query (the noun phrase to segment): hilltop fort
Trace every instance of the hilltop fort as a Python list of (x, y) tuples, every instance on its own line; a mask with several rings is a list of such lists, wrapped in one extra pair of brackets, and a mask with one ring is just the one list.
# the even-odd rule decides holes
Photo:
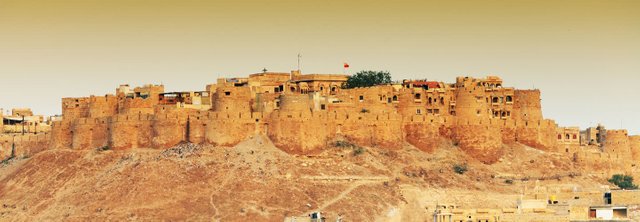
[[(106, 220), (123, 220), (137, 214), (147, 219), (224, 217), (236, 220), (288, 218), (292, 220), (310, 210), (329, 210), (330, 217), (339, 218), (345, 216), (358, 220), (371, 219), (373, 215), (411, 220), (432, 218), (436, 221), (530, 221), (534, 219), (550, 221), (578, 221), (602, 218), (640, 218), (639, 192), (613, 190), (603, 185), (614, 174), (639, 176), (640, 136), (629, 136), (627, 130), (610, 130), (600, 125), (581, 130), (577, 127), (562, 127), (542, 116), (540, 91), (505, 86), (502, 79), (496, 76), (481, 78), (457, 77), (453, 83), (424, 80), (409, 80), (362, 88), (345, 88), (349, 76), (340, 74), (303, 74), (299, 71), (279, 73), (265, 71), (242, 78), (222, 78), (198, 91), (166, 92), (163, 85), (118, 86), (114, 94), (62, 99), (62, 115), (50, 117), (36, 115), (28, 108), (17, 108), (6, 114), (0, 110), (0, 158), (5, 164), (15, 160), (19, 164), (0, 169), (0, 196), (6, 199), (0, 212), (15, 218), (49, 219), (67, 217), (70, 211), (79, 218), (93, 218), (97, 215)], [(167, 200), (171, 207), (140, 208), (139, 202), (154, 206)], [(166, 187), (180, 187), (180, 192), (166, 191)], [(66, 198), (51, 203), (53, 194)], [(403, 209), (399, 217), (393, 216), (398, 209)], [(345, 155), (348, 149), (353, 149), (353, 155)], [(197, 147), (216, 147), (206, 151)], [(478, 195), (479, 201), (467, 199)], [(568, 177), (571, 183), (559, 182)], [(195, 159), (183, 158), (197, 154)]]
[[(3, 128), (6, 133), (0, 141), (3, 156), (8, 156), (10, 147), (16, 153), (27, 155), (46, 148), (92, 149), (106, 147), (117, 150), (140, 147), (153, 148), (166, 148), (184, 142), (232, 146), (256, 134), (266, 135), (283, 151), (293, 154), (313, 154), (338, 138), (343, 138), (361, 146), (375, 146), (396, 150), (405, 141), (428, 153), (442, 140), (453, 140), (461, 149), (488, 165), (502, 157), (502, 144), (519, 143), (540, 149), (572, 156), (588, 165), (603, 163), (616, 165), (612, 168), (620, 172), (631, 172), (636, 165), (631, 163), (640, 159), (640, 136), (628, 136), (627, 130), (607, 130), (602, 126), (581, 130), (576, 127), (559, 127), (553, 120), (545, 119), (542, 115), (539, 90), (521, 90), (505, 86), (501, 78), (494, 76), (483, 78), (457, 77), (455, 83), (420, 80), (410, 80), (372, 87), (348, 89), (343, 88), (348, 76), (339, 74), (301, 74), (299, 70), (288, 73), (267, 72), (252, 74), (244, 78), (223, 78), (207, 86), (203, 91), (165, 92), (163, 85), (149, 85), (133, 88), (128, 85), (121, 85), (110, 95), (62, 99), (62, 117), (50, 118), (50, 121), (27, 121), (27, 129), (20, 125), (24, 116), (34, 120), (29, 110), (14, 110), (13, 115), (4, 117)], [(27, 135), (14, 135), (26, 129)]]

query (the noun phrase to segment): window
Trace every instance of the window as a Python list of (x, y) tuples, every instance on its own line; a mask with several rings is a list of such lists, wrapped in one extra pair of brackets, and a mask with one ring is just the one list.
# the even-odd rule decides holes
[(421, 99), (421, 94), (417, 93), (414, 95), (415, 100), (416, 99)]
[(325, 107), (326, 105), (325, 104), (321, 104), (321, 108), (320, 106), (321, 110), (325, 110), (326, 108)]
[(575, 133), (573, 136), (573, 139), (577, 139), (577, 135)]
[(562, 135), (560, 134), (558, 134), (558, 140), (561, 140), (562, 139)]
[(566, 139), (570, 139), (570, 135), (568, 134), (566, 134), (565, 137)]
[(497, 97), (493, 97), (492, 99), (492, 103), (498, 103), (499, 98)]
[(513, 100), (512, 96), (506, 96), (506, 102), (508, 103), (513, 102)]
[(421, 109), (417, 109), (416, 112), (416, 114), (421, 114)]
[(359, 96), (359, 101), (362, 102), (364, 101), (364, 96), (362, 95)]
[(394, 98), (391, 100), (395, 101), (398, 101), (398, 99), (397, 95), (395, 95), (391, 98)]
[(231, 92), (227, 91), (225, 93), (226, 96), (230, 96), (231, 94)]

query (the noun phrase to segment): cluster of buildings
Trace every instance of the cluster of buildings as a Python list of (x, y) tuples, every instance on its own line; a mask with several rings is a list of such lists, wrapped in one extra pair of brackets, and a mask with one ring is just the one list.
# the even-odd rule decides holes
[[(105, 147), (113, 149), (146, 148), (166, 148), (185, 142), (232, 146), (256, 134), (268, 136), (283, 151), (295, 154), (313, 154), (327, 147), (336, 137), (345, 138), (361, 146), (375, 146), (388, 149), (400, 149), (405, 142), (427, 152), (433, 151), (443, 139), (450, 140), (471, 156), (487, 164), (497, 162), (502, 156), (503, 143), (520, 143), (545, 151), (571, 156), (576, 165), (583, 165), (591, 174), (605, 178), (615, 173), (639, 175), (640, 137), (628, 135), (627, 130), (609, 130), (599, 126), (580, 131), (578, 127), (559, 127), (553, 120), (543, 119), (539, 90), (523, 90), (504, 86), (501, 78), (492, 75), (484, 78), (457, 77), (454, 83), (423, 80), (408, 80), (370, 87), (348, 89), (344, 87), (349, 76), (340, 74), (302, 74), (298, 69), (290, 72), (263, 72), (237, 78), (222, 78), (198, 91), (166, 92), (163, 85), (147, 85), (139, 87), (124, 85), (117, 87), (114, 94), (62, 99), (62, 116), (47, 118), (34, 115), (29, 109), (13, 109), (10, 115), (1, 115), (3, 133), (0, 137), (0, 157), (4, 158), (10, 155), (30, 155), (39, 150), (53, 148), (90, 149)], [(440, 209), (435, 221), (466, 221), (470, 218), (481, 218), (473, 221), (498, 221), (493, 214), (510, 215), (526, 211), (526, 203), (516, 210), (496, 210), (474, 211), (471, 217), (464, 211), (457, 208)], [(588, 218), (593, 213), (589, 210), (578, 214)], [(547, 210), (538, 212), (534, 209), (531, 213), (539, 216)], [(593, 207), (596, 213), (606, 208)]]
[(2, 121), (0, 125), (1, 134), (10, 135), (17, 135), (45, 133), (50, 131), (51, 129), (50, 123), (55, 117), (46, 118), (42, 115), (34, 115), (31, 109), (25, 108), (13, 108), (10, 113), (4, 113), (4, 110), (0, 109), (0, 117)]
[(640, 192), (636, 191), (603, 189), (599, 190), (582, 190), (575, 187), (556, 188), (549, 190), (547, 186), (542, 189), (522, 195), (512, 207), (500, 208), (466, 208), (453, 204), (438, 204), (433, 212), (433, 222), (502, 222), (557, 221), (586, 222), (607, 221), (624, 222), (637, 221), (640, 217)]

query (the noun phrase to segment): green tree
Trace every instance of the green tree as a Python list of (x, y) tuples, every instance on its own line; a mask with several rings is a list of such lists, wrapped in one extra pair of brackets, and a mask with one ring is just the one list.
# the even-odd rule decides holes
[(349, 77), (347, 81), (345, 86), (346, 88), (367, 87), (391, 83), (391, 74), (387, 71), (373, 71), (367, 70), (365, 71), (361, 71)]
[(633, 177), (631, 176), (619, 174), (614, 174), (611, 179), (608, 180), (609, 182), (614, 184), (619, 187), (623, 189), (638, 189), (638, 186), (634, 184), (633, 183)]

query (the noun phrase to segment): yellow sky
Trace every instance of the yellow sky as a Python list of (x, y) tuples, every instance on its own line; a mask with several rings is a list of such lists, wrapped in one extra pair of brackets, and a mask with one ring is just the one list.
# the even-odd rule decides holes
[(611, 128), (628, 127), (632, 132), (640, 133), (640, 104), (634, 102), (640, 90), (636, 85), (640, 82), (640, 1), (567, 0), (505, 1), (366, 1), (306, 0), (284, 1), (106, 0), (57, 1), (53, 0), (0, 0), (0, 75), (3, 83), (0, 89), (0, 107), (30, 106), (37, 112), (49, 114), (60, 113), (60, 97), (111, 93), (119, 83), (164, 83), (169, 90), (186, 90), (203, 89), (205, 84), (224, 76), (243, 76), (266, 68), (273, 71), (288, 71), (296, 67), (297, 54), (302, 53), (302, 72), (332, 73), (342, 71), (342, 62), (350, 62), (352, 72), (364, 69), (381, 69), (391, 71), (395, 78), (426, 78), (450, 82), (458, 75), (480, 76), (494, 74), (502, 76), (508, 85), (524, 88), (536, 87), (543, 91), (543, 110), (546, 117), (555, 119), (563, 125), (587, 125), (602, 122)]

